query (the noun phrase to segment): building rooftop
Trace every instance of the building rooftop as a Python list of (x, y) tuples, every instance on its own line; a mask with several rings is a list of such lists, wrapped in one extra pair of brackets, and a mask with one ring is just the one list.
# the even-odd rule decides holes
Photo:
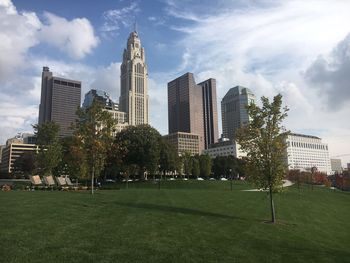
[(307, 135), (295, 133), (291, 133), (288, 135), (302, 137), (307, 138), (320, 139), (322, 139), (316, 136), (308, 135)]
[(228, 91), (224, 97), (224, 99), (229, 97), (234, 96), (246, 94), (249, 94), (254, 95), (252, 91), (248, 88), (241, 86), (237, 85), (239, 86), (236, 86), (232, 88)]

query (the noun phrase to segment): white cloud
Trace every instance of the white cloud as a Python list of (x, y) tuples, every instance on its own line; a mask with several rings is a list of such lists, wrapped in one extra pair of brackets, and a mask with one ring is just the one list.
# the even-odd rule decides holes
[(18, 12), (12, 2), (8, 0), (1, 0), (0, 5), (0, 81), (5, 81), (12, 78), (12, 74), (16, 74), (23, 69), (28, 69), (28, 60), (33, 59), (28, 57), (29, 49), (43, 42), (47, 43), (59, 49), (73, 58), (82, 58), (91, 53), (93, 48), (97, 46), (99, 39), (94, 35), (94, 31), (89, 21), (85, 18), (77, 18), (69, 21), (64, 18), (49, 13), (45, 13), (46, 23), (42, 24), (35, 12)]
[(315, 87), (320, 94), (326, 97), (326, 101), (330, 110), (339, 109), (347, 106), (346, 103), (350, 101), (350, 33), (345, 39), (341, 41), (331, 53), (327, 56), (319, 56), (306, 71), (305, 77), (309, 82), (311, 87)]
[(27, 106), (20, 103), (20, 101), (12, 101), (9, 103), (4, 102), (0, 103), (0, 144), (4, 144), (8, 138), (12, 138), (15, 135), (20, 131), (25, 132), (32, 132), (31, 124), (35, 124), (37, 121), (37, 105), (29, 105)]
[(15, 14), (17, 13), (16, 9), (11, 0), (0, 0), (0, 7), (4, 8), (5, 12), (8, 14)]
[(104, 32), (114, 32), (120, 29), (121, 26), (125, 27), (129, 27), (134, 21), (135, 23), (135, 15), (141, 10), (136, 2), (131, 2), (130, 5), (119, 9), (114, 9), (108, 10), (103, 13), (103, 17), (104, 21), (103, 25), (100, 30)]
[(62, 17), (59, 17), (51, 13), (46, 12), (44, 15), (46, 22), (42, 27), (39, 35), (39, 39), (43, 42), (45, 42), (57, 48), (66, 53), (71, 57), (75, 59), (80, 59), (84, 57), (88, 54), (98, 45), (99, 41), (98, 37), (94, 35), (94, 30), (88, 19), (84, 18), (76, 18), (70, 21)]
[(112, 100), (118, 103), (119, 102), (120, 88), (120, 67), (121, 63), (112, 62), (109, 66), (105, 67), (98, 67), (95, 71), (94, 75), (94, 79), (90, 85), (89, 84), (89, 88), (94, 89), (99, 89), (105, 91), (111, 96)]
[(164, 25), (165, 23), (166, 18), (162, 17), (149, 16), (148, 19), (151, 23), (152, 22), (153, 25), (156, 26)]
[(17, 71), (25, 66), (24, 60), (25, 61), (28, 49), (39, 43), (36, 36), (36, 32), (40, 27), (40, 23), (35, 13), (26, 13), (18, 14), (11, 1), (2, 1), (0, 4), (0, 80), (9, 79), (14, 71)]

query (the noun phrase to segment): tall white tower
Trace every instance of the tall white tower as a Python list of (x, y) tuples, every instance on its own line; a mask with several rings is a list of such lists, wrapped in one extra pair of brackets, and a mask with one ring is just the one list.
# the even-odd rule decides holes
[(127, 47), (124, 51), (123, 56), (123, 61), (121, 67), (121, 73), (120, 77), (121, 83), (121, 94), (119, 100), (119, 104), (120, 110), (126, 112), (128, 115), (129, 125), (149, 124), (149, 117), (148, 113), (149, 109), (148, 88), (148, 77), (147, 66), (145, 62), (145, 52), (141, 44), (138, 34), (137, 34), (136, 30), (130, 34), (127, 43)]

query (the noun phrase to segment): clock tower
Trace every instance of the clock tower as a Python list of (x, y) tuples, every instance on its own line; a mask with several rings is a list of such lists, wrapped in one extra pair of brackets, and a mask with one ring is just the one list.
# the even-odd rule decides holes
[(149, 120), (148, 111), (149, 111), (148, 90), (148, 77), (147, 66), (145, 62), (145, 52), (142, 46), (137, 32), (135, 30), (130, 33), (127, 43), (127, 46), (123, 53), (123, 61), (121, 65), (120, 83), (121, 93), (119, 100), (119, 104), (120, 110), (126, 112), (128, 115), (129, 125), (149, 124)]

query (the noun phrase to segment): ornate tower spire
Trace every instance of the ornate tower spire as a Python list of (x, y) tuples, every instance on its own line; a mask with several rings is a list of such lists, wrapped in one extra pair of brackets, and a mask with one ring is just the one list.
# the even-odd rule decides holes
[(128, 113), (129, 124), (131, 125), (148, 124), (148, 111), (149, 107), (148, 100), (148, 79), (147, 66), (145, 60), (145, 53), (144, 49), (141, 45), (140, 39), (136, 30), (136, 21), (134, 27), (135, 31), (131, 32), (127, 41), (127, 46), (123, 54), (123, 61), (121, 67), (120, 83), (121, 85), (121, 95), (119, 101), (121, 110)]

